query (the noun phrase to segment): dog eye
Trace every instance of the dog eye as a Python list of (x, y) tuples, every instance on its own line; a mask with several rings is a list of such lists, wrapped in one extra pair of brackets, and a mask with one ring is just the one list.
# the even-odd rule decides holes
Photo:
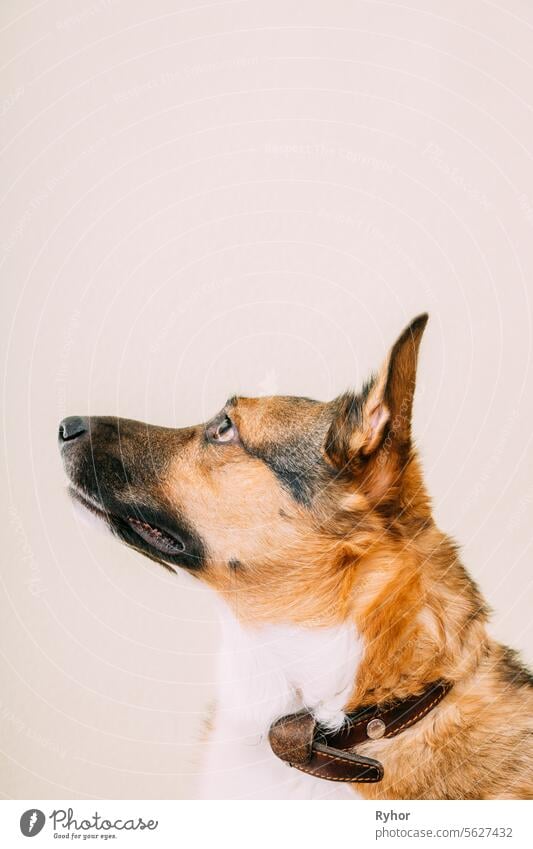
[(217, 443), (227, 443), (233, 441), (236, 435), (236, 429), (232, 422), (227, 415), (221, 419), (208, 427), (207, 434), (210, 441)]

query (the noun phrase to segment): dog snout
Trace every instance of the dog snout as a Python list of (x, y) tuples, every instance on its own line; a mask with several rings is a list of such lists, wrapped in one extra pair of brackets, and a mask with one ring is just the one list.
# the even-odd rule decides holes
[(72, 441), (78, 438), (89, 431), (89, 423), (86, 418), (77, 416), (71, 416), (62, 420), (59, 425), (59, 429), (58, 438), (60, 443)]

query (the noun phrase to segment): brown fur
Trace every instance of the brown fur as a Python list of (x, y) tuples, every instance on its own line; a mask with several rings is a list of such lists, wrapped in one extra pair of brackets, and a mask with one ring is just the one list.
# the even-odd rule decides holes
[[(308, 627), (321, 627), (352, 620), (364, 640), (365, 652), (346, 711), (366, 703), (382, 702), (419, 693), (431, 682), (443, 678), (455, 684), (449, 696), (422, 721), (393, 739), (367, 742), (360, 753), (379, 759), (385, 765), (385, 780), (356, 788), (368, 798), (533, 798), (533, 680), (509, 652), (486, 635), (487, 610), (480, 593), (461, 565), (454, 543), (436, 528), (411, 438), (411, 418), (418, 348), (427, 319), (423, 316), (413, 322), (394, 345), (380, 373), (357, 395), (349, 393), (327, 404), (292, 398), (232, 399), (212, 423), (182, 430), (159, 428), (125, 420), (92, 419), (89, 439), (63, 445), (64, 459), (78, 497), (92, 502), (128, 544), (170, 567), (184, 566), (220, 593), (244, 623), (296, 623)], [(126, 518), (132, 513), (176, 536), (184, 535), (189, 560), (164, 558), (129, 532)], [(232, 439), (219, 445), (210, 438), (230, 416)]]

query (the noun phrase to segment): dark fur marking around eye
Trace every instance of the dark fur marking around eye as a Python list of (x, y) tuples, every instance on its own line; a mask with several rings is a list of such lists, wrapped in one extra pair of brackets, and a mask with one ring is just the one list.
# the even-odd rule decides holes
[(329, 476), (330, 472), (321, 455), (320, 447), (307, 438), (299, 439), (278, 444), (264, 445), (260, 447), (247, 447), (249, 453), (266, 463), (277, 477), (280, 482), (291, 494), (297, 502), (309, 507), (317, 490), (325, 483)]
[(242, 562), (237, 559), (233, 558), (228, 561), (228, 565), (232, 570), (236, 570), (241, 568), (242, 566)]
[[(241, 443), (248, 453), (267, 464), (281, 483), (298, 503), (310, 507), (317, 492), (331, 479), (333, 472), (323, 455), (324, 438), (331, 422), (329, 411), (319, 414), (311, 421), (305, 417), (311, 407), (320, 406), (320, 402), (310, 399), (293, 397), (284, 399), (290, 402), (290, 410), (286, 413), (281, 409), (275, 416), (275, 433), (282, 432), (288, 434), (286, 439), (276, 439), (271, 442), (265, 441), (259, 445)], [(302, 411), (302, 419), (298, 418), (300, 407)], [(278, 401), (284, 401), (283, 396), (279, 396)]]

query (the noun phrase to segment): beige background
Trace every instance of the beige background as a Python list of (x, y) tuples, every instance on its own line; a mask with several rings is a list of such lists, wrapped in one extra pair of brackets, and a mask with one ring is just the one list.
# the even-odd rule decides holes
[(233, 2), (4, 0), (2, 4), (0, 118), (3, 132), (0, 260), (3, 285), (2, 333), (4, 439), (0, 722), (1, 790), (5, 797), (183, 797), (192, 793), (200, 718), (211, 696), (217, 633), (211, 599), (193, 581), (176, 579), (73, 518), (56, 447), (57, 421), (67, 413), (111, 413), (179, 426), (211, 416), (229, 394), (297, 393), (325, 399), (365, 378), (407, 320), (426, 308), (431, 314), (421, 364), (415, 426), (440, 524), (462, 543), (465, 562), (495, 608), (493, 631), (533, 659), (531, 544), (531, 280), (533, 276), (533, 9), (528, 2), (306, 2), (269, 0)]

